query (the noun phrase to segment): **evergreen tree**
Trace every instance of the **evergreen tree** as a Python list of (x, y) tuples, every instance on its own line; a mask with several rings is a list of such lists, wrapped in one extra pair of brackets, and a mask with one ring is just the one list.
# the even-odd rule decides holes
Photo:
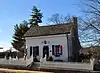
[(29, 24), (33, 26), (36, 25), (34, 26), (38, 26), (38, 23), (42, 23), (42, 19), (41, 21), (42, 17), (43, 17), (41, 12), (39, 11), (42, 11), (36, 8), (38, 7), (33, 6), (31, 18), (29, 21)]
[(11, 45), (12, 43), (13, 48), (14, 48), (22, 52), (24, 52), (24, 49), (20, 48), (25, 44), (25, 40), (23, 35), (24, 35), (29, 28), (28, 29), (28, 25), (27, 21), (24, 21), (18, 25), (17, 23), (14, 27), (14, 32), (15, 30), (13, 38)]
[(29, 23), (26, 22), (28, 21), (23, 21), (22, 23), (18, 24), (17, 23), (14, 27), (14, 32), (13, 39), (11, 43), (13, 47), (14, 48), (22, 52), (24, 52), (24, 49), (26, 49), (21, 47), (25, 45), (25, 40), (24, 35), (29, 28), (28, 29), (28, 24), (30, 24), (32, 26), (38, 26), (38, 23), (41, 23), (43, 21), (41, 20), (43, 16), (42, 15), (42, 14), (39, 9), (36, 8), (38, 7), (33, 6), (31, 18), (29, 21)]

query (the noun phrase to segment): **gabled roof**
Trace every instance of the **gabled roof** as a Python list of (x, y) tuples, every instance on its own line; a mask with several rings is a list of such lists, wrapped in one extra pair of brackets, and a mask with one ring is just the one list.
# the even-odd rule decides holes
[(53, 35), (58, 34), (62, 34), (69, 33), (72, 26), (72, 23), (67, 23), (63, 24), (52, 25), (44, 26), (31, 26), (29, 30), (26, 32), (24, 36), (27, 37), (31, 37), (42, 36)]

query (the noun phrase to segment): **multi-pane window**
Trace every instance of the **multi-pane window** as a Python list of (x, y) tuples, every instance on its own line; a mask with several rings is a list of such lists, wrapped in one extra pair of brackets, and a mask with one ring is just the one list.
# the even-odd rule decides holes
[(39, 56), (39, 46), (33, 46), (35, 47), (31, 46), (30, 47), (30, 55), (31, 57), (33, 53), (34, 58), (36, 56)]
[(54, 56), (59, 57), (61, 54), (62, 56), (62, 46), (60, 45), (52, 45), (52, 53)]
[(36, 57), (34, 56), (39, 56), (39, 46), (34, 46), (33, 49), (33, 56)]

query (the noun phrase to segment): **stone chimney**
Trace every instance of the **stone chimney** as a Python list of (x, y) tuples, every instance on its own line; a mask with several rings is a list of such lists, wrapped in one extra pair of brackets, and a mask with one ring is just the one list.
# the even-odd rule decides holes
[(77, 24), (77, 17), (73, 17), (73, 22), (76, 26)]
[(72, 44), (73, 56), (74, 61), (76, 61), (78, 59), (79, 51), (81, 47), (78, 37), (78, 24), (77, 17), (73, 17), (73, 23), (72, 34), (73, 32), (72, 37)]
[(73, 19), (74, 31), (77, 37), (78, 37), (78, 24), (77, 17), (73, 17)]

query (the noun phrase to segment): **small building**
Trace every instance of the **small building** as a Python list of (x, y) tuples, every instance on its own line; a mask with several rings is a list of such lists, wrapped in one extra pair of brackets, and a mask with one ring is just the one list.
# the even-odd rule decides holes
[(78, 30), (77, 21), (77, 17), (73, 17), (73, 21), (69, 23), (59, 24), (54, 25), (42, 26), (31, 26), (29, 30), (26, 32), (24, 36), (25, 36), (26, 43), (27, 53), (27, 58), (29, 59), (31, 56), (36, 57), (38, 56), (39, 60), (40, 58), (45, 56), (46, 53), (47, 57), (52, 56), (54, 60), (73, 61), (71, 60), (75, 61), (77, 59), (80, 48), (81, 48), (80, 43), (78, 37)]
[[(24, 53), (20, 52), (17, 50), (13, 48), (10, 49), (1, 51), (0, 54), (0, 58), (5, 58), (5, 56), (8, 60), (10, 58), (8, 57), (14, 58), (18, 57), (19, 58), (23, 58), (24, 57)], [(5, 47), (4, 49), (6, 49)]]
[(3, 49), (3, 47), (0, 47), (0, 49)]

